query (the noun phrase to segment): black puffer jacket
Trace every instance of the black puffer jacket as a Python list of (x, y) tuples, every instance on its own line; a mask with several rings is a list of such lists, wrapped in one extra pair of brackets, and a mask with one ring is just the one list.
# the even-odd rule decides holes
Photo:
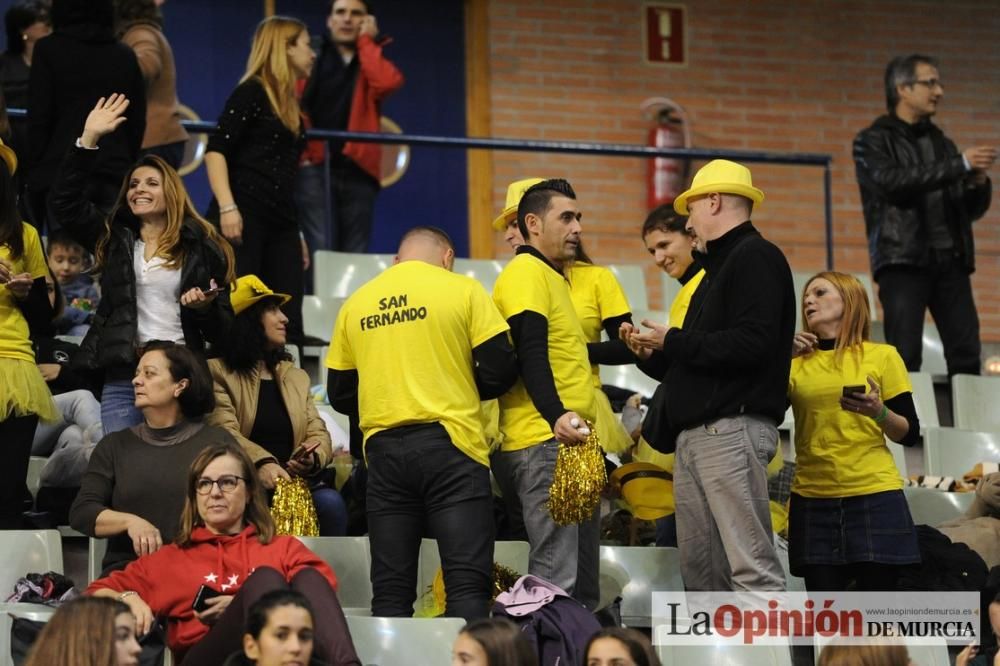
[[(955, 144), (928, 120), (914, 127), (892, 115), (885, 115), (858, 134), (853, 143), (853, 153), (863, 206), (872, 272), (877, 280), (880, 269), (893, 265), (922, 267), (930, 264), (930, 256), (926, 218), (926, 199), (934, 190), (943, 190), (944, 203), (952, 212), (959, 250), (970, 274), (974, 269), (974, 251), (972, 223), (986, 212), (990, 204), (991, 188), (989, 181), (982, 185), (974, 185)], [(930, 132), (933, 143), (944, 147), (945, 159), (929, 163), (923, 160), (918, 142), (918, 132)]]
[[(119, 211), (113, 223), (100, 282), (102, 298), (91, 326), (74, 361), (74, 367), (91, 371), (100, 370), (130, 377), (136, 363), (137, 309), (133, 254), (140, 224), (126, 208)], [(94, 252), (98, 239), (104, 234), (106, 214), (85, 198), (84, 193), (98, 152), (74, 148), (66, 156), (52, 190), (50, 202), (58, 223), (89, 251)], [(181, 293), (196, 287), (206, 288), (213, 277), (221, 287), (225, 284), (226, 266), (224, 255), (193, 220), (186, 219), (180, 233), (185, 255), (181, 272)], [(209, 307), (200, 311), (181, 306), (181, 320), (186, 346), (201, 353), (208, 342), (219, 342), (228, 332), (233, 316), (228, 290), (223, 290)]]

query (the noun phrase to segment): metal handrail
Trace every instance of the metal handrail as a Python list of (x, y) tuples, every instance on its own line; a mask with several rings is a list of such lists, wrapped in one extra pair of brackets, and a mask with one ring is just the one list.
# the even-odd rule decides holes
[[(377, 133), (314, 129), (306, 130), (306, 138), (315, 139), (366, 142), (384, 144), (403, 144), (462, 149), (484, 149), (510, 151), (600, 155), (623, 157), (699, 159), (730, 159), (741, 162), (823, 167), (826, 252), (827, 270), (833, 270), (832, 176), (831, 171), (832, 155), (820, 153), (784, 153), (745, 150), (694, 148), (674, 148), (572, 141), (550, 141), (523, 139), (477, 137), (451, 137), (413, 134)], [(180, 124), (190, 131), (212, 133), (219, 129), (214, 122), (182, 120)], [(13, 118), (24, 118), (27, 114), (25, 109), (8, 108), (8, 115)]]

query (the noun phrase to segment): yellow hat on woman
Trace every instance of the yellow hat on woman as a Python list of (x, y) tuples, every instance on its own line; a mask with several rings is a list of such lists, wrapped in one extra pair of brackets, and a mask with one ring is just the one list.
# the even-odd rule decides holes
[(17, 157), (15, 151), (0, 140), (0, 158), (5, 162), (9, 172), (12, 176), (16, 171), (18, 163)]
[(261, 281), (256, 275), (248, 274), (238, 278), (232, 288), (230, 299), (233, 311), (237, 315), (261, 300), (267, 298), (279, 298), (282, 306), (290, 300), (291, 296), (286, 294), (274, 292)]

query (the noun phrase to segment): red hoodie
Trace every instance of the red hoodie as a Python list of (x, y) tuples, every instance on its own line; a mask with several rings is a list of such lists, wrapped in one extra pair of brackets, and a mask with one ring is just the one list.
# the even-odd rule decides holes
[(224, 594), (235, 594), (249, 575), (258, 567), (269, 566), (280, 572), (289, 580), (302, 569), (312, 567), (319, 571), (336, 590), (337, 580), (331, 568), (297, 539), (289, 536), (277, 536), (268, 544), (261, 544), (256, 537), (256, 528), (250, 525), (237, 535), (217, 535), (202, 527), (196, 527), (191, 534), (192, 545), (184, 548), (171, 544), (128, 564), (125, 569), (96, 580), (86, 589), (87, 595), (103, 588), (121, 592), (132, 589), (149, 605), (153, 613), (167, 621), (167, 642), (179, 663), (187, 650), (207, 634), (211, 628), (196, 619), (192, 605), (201, 584)]

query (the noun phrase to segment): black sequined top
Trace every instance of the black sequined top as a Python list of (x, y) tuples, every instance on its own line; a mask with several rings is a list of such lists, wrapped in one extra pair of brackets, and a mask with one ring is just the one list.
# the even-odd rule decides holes
[[(293, 134), (280, 120), (273, 111), (264, 88), (258, 80), (250, 79), (240, 84), (230, 96), (218, 121), (219, 131), (210, 136), (207, 150), (221, 153), (226, 158), (231, 190), (244, 220), (253, 219), (268, 225), (297, 225), (297, 221), (293, 196), (300, 155), (305, 145), (303, 129)], [(216, 217), (217, 202), (213, 201), (209, 211), (210, 217)]]

